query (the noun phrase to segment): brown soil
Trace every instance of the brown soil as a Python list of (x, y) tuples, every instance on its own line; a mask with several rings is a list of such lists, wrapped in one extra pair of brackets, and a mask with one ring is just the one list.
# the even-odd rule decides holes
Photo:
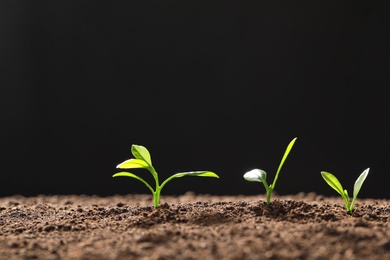
[(341, 199), (324, 197), (312, 193), (289, 196), (273, 196), (270, 207), (264, 204), (264, 196), (212, 196), (189, 193), (182, 196), (162, 196), (162, 203), (158, 210), (153, 209), (151, 195), (137, 195), (102, 197), (94, 196), (41, 196), (31, 197), (15, 196), (0, 198), (0, 258), (9, 260), (18, 259), (168, 259), (339, 259), (390, 259), (390, 231), (389, 227), (390, 199), (358, 199), (355, 211), (352, 215), (347, 213)]

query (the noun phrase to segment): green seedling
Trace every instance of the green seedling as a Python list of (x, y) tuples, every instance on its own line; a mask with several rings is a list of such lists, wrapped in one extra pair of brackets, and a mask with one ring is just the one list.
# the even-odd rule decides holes
[(328, 172), (322, 171), (321, 174), (324, 179), (328, 184), (331, 187), (339, 193), (342, 197), (345, 203), (346, 208), (351, 214), (353, 211), (354, 207), (357, 196), (369, 172), (369, 168), (368, 168), (362, 172), (355, 182), (353, 191), (353, 195), (352, 202), (350, 200), (347, 190), (344, 189), (338, 179), (332, 174)]
[(280, 163), (278, 168), (274, 179), (272, 184), (268, 185), (266, 180), (267, 174), (264, 170), (258, 169), (254, 169), (244, 174), (244, 179), (248, 181), (255, 182), (262, 182), (266, 190), (267, 198), (267, 205), (271, 204), (270, 203), (271, 195), (273, 191), (275, 188), (276, 182), (278, 178), (279, 174), (284, 163), (294, 144), (297, 138), (294, 138), (288, 145)]
[(174, 174), (168, 178), (160, 184), (158, 174), (152, 164), (151, 157), (149, 152), (144, 146), (136, 145), (132, 145), (131, 150), (132, 153), (135, 158), (129, 159), (117, 165), (117, 168), (122, 169), (129, 169), (142, 168), (148, 170), (152, 175), (155, 181), (156, 188), (154, 190), (151, 185), (142, 178), (132, 173), (128, 172), (120, 172), (113, 175), (112, 177), (124, 176), (134, 178), (140, 181), (145, 184), (148, 189), (152, 192), (154, 199), (154, 208), (157, 208), (159, 205), (161, 191), (164, 186), (172, 179), (177, 178), (188, 176), (209, 177), (219, 178), (219, 176), (213, 172), (209, 171), (199, 171), (183, 172)]

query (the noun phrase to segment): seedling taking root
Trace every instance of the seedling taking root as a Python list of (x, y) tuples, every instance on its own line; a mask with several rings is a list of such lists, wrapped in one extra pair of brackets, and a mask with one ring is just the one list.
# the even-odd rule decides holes
[(149, 171), (152, 175), (155, 181), (155, 188), (152, 188), (152, 186), (142, 178), (132, 173), (128, 172), (120, 172), (113, 175), (113, 177), (123, 176), (128, 177), (134, 178), (140, 181), (145, 184), (148, 189), (152, 192), (154, 199), (154, 208), (158, 208), (160, 199), (160, 194), (162, 189), (169, 181), (173, 179), (187, 176), (210, 177), (219, 178), (219, 176), (213, 172), (209, 171), (196, 171), (176, 173), (168, 178), (160, 184), (158, 174), (152, 164), (151, 157), (149, 152), (144, 146), (136, 145), (132, 145), (131, 152), (135, 158), (130, 159), (123, 162), (116, 166), (120, 169), (126, 169), (143, 168)]
[(328, 184), (331, 187), (339, 193), (342, 197), (345, 203), (346, 209), (351, 213), (353, 212), (357, 196), (369, 172), (369, 168), (368, 168), (362, 172), (355, 182), (353, 192), (353, 198), (351, 203), (347, 190), (344, 189), (338, 179), (332, 174), (328, 172), (322, 171), (321, 174), (324, 179)]
[(262, 182), (266, 190), (267, 198), (267, 205), (271, 204), (270, 203), (271, 195), (275, 187), (279, 174), (284, 163), (294, 144), (297, 138), (294, 138), (288, 145), (280, 163), (274, 179), (272, 184), (268, 186), (266, 179), (267, 175), (265, 171), (260, 169), (254, 169), (244, 174), (244, 179), (248, 181), (255, 182)]

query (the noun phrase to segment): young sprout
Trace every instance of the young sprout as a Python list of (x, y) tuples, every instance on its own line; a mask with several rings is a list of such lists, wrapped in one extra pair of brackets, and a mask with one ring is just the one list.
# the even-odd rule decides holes
[(294, 138), (288, 145), (280, 163), (278, 168), (274, 179), (272, 184), (270, 185), (269, 186), (266, 180), (267, 175), (265, 171), (260, 169), (254, 169), (244, 174), (244, 179), (248, 181), (255, 182), (262, 182), (266, 190), (267, 198), (267, 205), (271, 204), (270, 203), (271, 195), (275, 187), (279, 174), (284, 163), (294, 144), (297, 138)]
[(162, 189), (171, 179), (189, 176), (210, 177), (219, 178), (219, 176), (213, 172), (209, 171), (196, 171), (176, 173), (168, 178), (160, 184), (158, 174), (152, 164), (151, 157), (149, 152), (144, 146), (136, 145), (132, 145), (131, 150), (132, 153), (135, 158), (129, 159), (117, 165), (117, 168), (122, 169), (126, 169), (143, 168), (149, 171), (152, 175), (155, 181), (155, 189), (148, 183), (142, 178), (132, 173), (128, 172), (120, 172), (113, 175), (112, 177), (124, 176), (134, 178), (140, 181), (145, 184), (148, 189), (152, 192), (154, 199), (154, 208), (158, 208), (160, 199), (160, 194)]
[(353, 192), (353, 198), (351, 203), (349, 197), (347, 190), (344, 189), (338, 179), (332, 174), (328, 172), (322, 171), (321, 174), (324, 179), (328, 184), (331, 187), (339, 193), (342, 197), (345, 203), (346, 208), (351, 214), (353, 211), (354, 207), (357, 196), (369, 172), (369, 168), (368, 168), (362, 172), (355, 182)]

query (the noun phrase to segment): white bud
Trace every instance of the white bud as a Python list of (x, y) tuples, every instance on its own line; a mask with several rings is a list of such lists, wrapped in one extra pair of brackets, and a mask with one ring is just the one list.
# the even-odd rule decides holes
[(245, 176), (243, 176), (245, 180), (253, 182), (262, 182), (263, 179), (266, 179), (266, 172), (260, 169), (254, 169), (250, 171), (249, 171), (243, 175)]

